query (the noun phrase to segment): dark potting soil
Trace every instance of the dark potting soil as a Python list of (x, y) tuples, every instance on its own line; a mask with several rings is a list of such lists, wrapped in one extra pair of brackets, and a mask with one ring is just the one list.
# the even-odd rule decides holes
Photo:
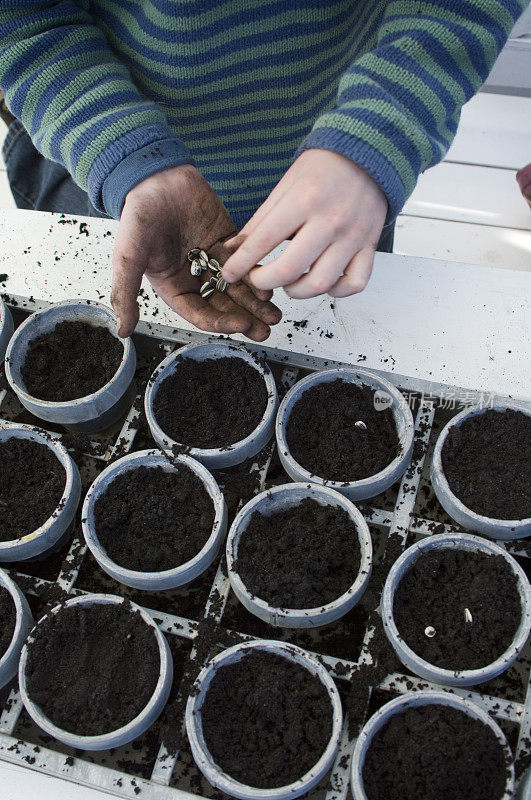
[(460, 800), (499, 800), (503, 797), (507, 776), (507, 769), (503, 750), (493, 732), (481, 722), (456, 709), (434, 705), (426, 707), (412, 708), (395, 715), (376, 733), (367, 753), (362, 773), (365, 791), (369, 800)]
[(496, 519), (518, 520), (531, 517), (531, 417), (519, 411), (509, 410), (501, 412), (490, 409), (466, 420), (461, 425), (451, 427), (441, 452), (442, 467), (450, 488), (466, 507), (479, 514)]
[(312, 499), (305, 499), (298, 506), (267, 518), (257, 511), (253, 513), (239, 544), (235, 568), (250, 592), (273, 606), (294, 609), (307, 609), (319, 607), (338, 598), (351, 587), (357, 576), (360, 564), (360, 548), (356, 526), (344, 509), (321, 505)]
[(0, 660), (6, 652), (11, 643), (16, 624), (16, 608), (11, 593), (4, 587), (0, 585)]
[(203, 733), (207, 747), (218, 767), (234, 779), (256, 788), (274, 788), (292, 783), (301, 777), (316, 764), (326, 748), (332, 732), (332, 709), (328, 693), (319, 679), (304, 668), (278, 655), (262, 652), (255, 652), (246, 655), (238, 662), (220, 668), (212, 680), (201, 709)]
[(87, 607), (66, 607), (56, 614), (50, 615), (33, 630), (34, 641), (29, 646), (26, 672), (28, 694), (54, 724), (71, 733), (82, 735), (96, 735), (108, 733), (121, 727), (133, 720), (149, 702), (157, 683), (160, 669), (160, 655), (155, 635), (137, 611), (133, 611), (128, 602), (118, 605), (95, 605)]
[(153, 405), (155, 417), (162, 430), (175, 441), (186, 446), (210, 449), (227, 447), (246, 438), (262, 421), (268, 400), (268, 394), (265, 382), (259, 371), (240, 358), (227, 357), (200, 362), (187, 358), (181, 360), (175, 373), (163, 381), (155, 396)]
[(66, 481), (66, 472), (60, 461), (47, 446), (33, 441), (10, 438), (0, 444), (0, 541), (8, 541), (22, 537), (38, 529), (57, 509), (65, 489)]
[(213, 502), (200, 479), (189, 468), (178, 466), (178, 472), (168, 472), (161, 467), (150, 468), (141, 466), (118, 476), (96, 502), (94, 511), (97, 537), (111, 558), (122, 567), (146, 572), (167, 570), (185, 563), (195, 556), (202, 548), (211, 534), (215, 516)]
[[(415, 653), (436, 666), (451, 670), (473, 669), (485, 667), (501, 656), (510, 645), (520, 622), (522, 609), (515, 576), (503, 557), (459, 550), (446, 549), (439, 552), (430, 552), (422, 555), (400, 581), (394, 598), (393, 615), (400, 634)], [(424, 631), (430, 626), (436, 630), (431, 639)], [(472, 621), (467, 621), (466, 608), (470, 613)]]
[(81, 321), (64, 321), (57, 324), (53, 331), (41, 335), (30, 342), (24, 363), (21, 369), (22, 378), (29, 394), (39, 399), (54, 402), (62, 402), (80, 398), (95, 393), (108, 383), (117, 371), (123, 358), (124, 348), (123, 343), (105, 327), (92, 325)]
[[(286, 434), (288, 446), (294, 459), (311, 473), (330, 480), (348, 482), (372, 476), (384, 469), (399, 453), (399, 442), (391, 408), (377, 411), (374, 407), (374, 390), (364, 385), (360, 386), (338, 379), (327, 383), (319, 384), (307, 390), (293, 407), (287, 425)], [(366, 429), (355, 426), (357, 421), (365, 422)]]

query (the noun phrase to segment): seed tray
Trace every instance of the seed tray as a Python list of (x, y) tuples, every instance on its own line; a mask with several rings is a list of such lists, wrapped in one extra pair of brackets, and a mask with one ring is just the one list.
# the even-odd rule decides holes
[[(221, 800), (226, 796), (212, 787), (195, 766), (184, 731), (184, 708), (191, 683), (204, 664), (220, 649), (257, 636), (293, 642), (316, 654), (336, 680), (343, 702), (345, 722), (338, 754), (331, 772), (307, 796), (313, 800), (343, 800), (350, 796), (349, 771), (352, 750), (363, 722), (383, 703), (408, 691), (418, 692), (438, 688), (408, 672), (394, 656), (383, 635), (377, 610), (383, 582), (390, 567), (405, 547), (422, 537), (459, 530), (440, 506), (429, 484), (429, 465), (435, 440), (443, 425), (465, 405), (485, 401), (485, 396), (475, 391), (374, 370), (406, 393), (415, 416), (415, 444), (411, 465), (399, 484), (368, 502), (358, 504), (370, 527), (374, 548), (374, 563), (370, 586), (359, 604), (339, 621), (319, 629), (300, 631), (274, 628), (246, 612), (231, 590), (223, 552), (205, 574), (183, 589), (166, 592), (142, 592), (122, 586), (106, 575), (88, 552), (78, 524), (57, 551), (38, 561), (3, 565), (26, 593), (36, 619), (63, 598), (89, 592), (108, 592), (130, 598), (150, 611), (166, 636), (174, 657), (175, 674), (171, 697), (161, 718), (140, 738), (126, 746), (98, 753), (73, 750), (38, 730), (24, 709), (15, 681), (0, 691), (0, 759), (102, 790), (119, 797), (170, 800), (198, 797)], [(138, 367), (129, 410), (122, 422), (106, 433), (90, 438), (52, 429), (26, 412), (4, 380), (0, 385), (0, 428), (16, 424), (37, 424), (62, 440), (80, 466), (84, 491), (108, 463), (134, 450), (155, 447), (143, 416), (143, 390), (153, 368), (173, 349), (184, 344), (209, 341), (208, 335), (152, 323), (140, 323), (134, 337), (138, 358)], [(472, 690), (449, 688), (441, 690), (472, 699), (492, 714), (503, 728), (515, 753), (517, 781), (531, 763), (531, 647), (530, 642), (506, 674)], [(230, 523), (239, 507), (258, 491), (289, 481), (276, 454), (273, 442), (260, 453), (241, 466), (213, 472), (226, 497)], [(346, 364), (292, 352), (248, 345), (267, 356), (282, 396), (295, 381), (309, 372)], [(18, 325), (28, 313), (48, 307), (49, 303), (12, 295), (6, 298)], [(531, 544), (524, 540), (501, 544), (530, 572)]]

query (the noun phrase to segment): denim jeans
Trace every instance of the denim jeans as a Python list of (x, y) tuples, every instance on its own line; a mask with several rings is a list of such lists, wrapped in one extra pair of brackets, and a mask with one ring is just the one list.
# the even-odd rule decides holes
[[(2, 152), (12, 193), (18, 208), (78, 215), (101, 217), (109, 216), (93, 208), (86, 192), (77, 185), (67, 170), (58, 163), (48, 160), (38, 152), (20, 121), (16, 119), (11, 125), (5, 140)], [(392, 252), (394, 237), (394, 222), (384, 226), (377, 249), (382, 252)]]

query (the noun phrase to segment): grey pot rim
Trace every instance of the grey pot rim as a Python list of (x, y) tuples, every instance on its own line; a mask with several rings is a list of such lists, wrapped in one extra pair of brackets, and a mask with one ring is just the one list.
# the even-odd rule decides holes
[(14, 438), (29, 439), (27, 435), (19, 437), (19, 433), (31, 434), (31, 440), (49, 447), (62, 465), (66, 472), (65, 488), (57, 506), (49, 517), (35, 530), (21, 537), (0, 542), (0, 557), (3, 550), (10, 548), (23, 542), (32, 541), (46, 533), (57, 517), (57, 511), (62, 509), (74, 486), (76, 466), (63, 444), (51, 437), (48, 431), (37, 426), (22, 426), (14, 427), (0, 428), (0, 441)]
[[(223, 534), (224, 498), (219, 486), (216, 496), (212, 495), (210, 483), (205, 480), (206, 475), (217, 485), (215, 479), (204, 465), (187, 455), (174, 456), (170, 458), (157, 449), (150, 449), (131, 453), (115, 461), (99, 474), (87, 491), (82, 510), (82, 530), (86, 543), (94, 557), (102, 567), (107, 566), (127, 579), (145, 581), (175, 577), (192, 568), (203, 560), (215, 545), (219, 537)], [(176, 469), (175, 463), (183, 465), (200, 478), (213, 503), (215, 516), (211, 534), (201, 549), (192, 559), (169, 569), (152, 572), (127, 569), (111, 558), (99, 540), (94, 525), (94, 531), (90, 529), (86, 521), (89, 510), (100, 496), (99, 489), (102, 481), (118, 467), (125, 462), (131, 463), (131, 471), (141, 466), (146, 454), (160, 459), (160, 466), (165, 467), (169, 465)]]
[[(266, 613), (287, 621), (314, 617), (318, 618), (327, 612), (338, 610), (346, 605), (353, 595), (357, 593), (370, 578), (372, 566), (372, 541), (367, 524), (362, 514), (352, 501), (329, 487), (299, 482), (294, 482), (273, 487), (256, 495), (242, 507), (234, 519), (229, 532), (226, 544), (226, 557), (229, 579), (233, 586)], [(243, 520), (257, 510), (268, 496), (291, 490), (296, 490), (305, 489), (318, 493), (323, 492), (323, 497), (329, 497), (328, 493), (332, 493), (338, 505), (346, 510), (356, 526), (360, 548), (360, 564), (354, 581), (349, 588), (334, 600), (316, 607), (300, 609), (273, 606), (250, 591), (235, 568), (238, 546), (246, 529), (239, 529)], [(345, 614), (351, 608), (345, 608)]]
[[(438, 676), (442, 685), (459, 686), (460, 683), (471, 686), (487, 681), (492, 677), (499, 667), (498, 675), (504, 665), (511, 666), (507, 661), (508, 654), (514, 655), (513, 661), (523, 649), (531, 631), (531, 604), (522, 587), (530, 585), (523, 568), (496, 543), (468, 533), (456, 534), (441, 534), (423, 539), (407, 548), (395, 562), (387, 576), (382, 594), (381, 604), (384, 629), (392, 645), (397, 641), (407, 656), (423, 670)], [(498, 658), (483, 667), (465, 670), (453, 670), (445, 669), (425, 660), (408, 645), (398, 630), (393, 616), (394, 595), (399, 584), (393, 586), (397, 574), (405, 562), (411, 560), (411, 567), (427, 551), (435, 548), (440, 542), (448, 543), (448, 549), (459, 549), (459, 542), (467, 543), (471, 546), (460, 548), (466, 550), (479, 550), (485, 553), (503, 557), (511, 566), (518, 579), (518, 589), (522, 608), (520, 622), (510, 645)], [(387, 605), (390, 609), (390, 619), (384, 610)], [(493, 674), (485, 676), (487, 670)]]
[[(302, 482), (310, 482), (340, 491), (351, 488), (361, 489), (368, 488), (377, 481), (384, 480), (396, 470), (412, 447), (414, 440), (414, 423), (410, 409), (405, 399), (397, 387), (371, 370), (365, 368), (351, 367), (339, 367), (315, 372), (296, 382), (285, 395), (280, 405), (277, 415), (275, 429), (277, 446), (283, 453), (287, 461), (291, 461), (302, 476)], [(354, 481), (339, 481), (328, 479), (310, 472), (299, 463), (293, 456), (287, 442), (286, 431), (289, 413), (286, 417), (286, 408), (296, 390), (304, 386), (304, 391), (321, 382), (329, 382), (325, 379), (333, 374), (340, 378), (345, 375), (352, 375), (360, 378), (359, 383), (363, 383), (363, 377), (369, 378), (380, 383), (382, 388), (392, 396), (406, 423), (406, 433), (404, 440), (400, 442), (400, 449), (397, 455), (384, 469), (365, 478)], [(408, 467), (406, 462), (403, 472)]]
[(491, 525), (516, 531), (514, 538), (518, 538), (517, 532), (519, 527), (531, 525), (531, 517), (511, 520), (494, 518), (479, 514), (466, 506), (453, 492), (449, 485), (442, 464), (442, 450), (450, 431), (452, 427), (461, 425), (467, 418), (491, 410), (503, 412), (507, 409), (521, 411), (531, 416), (530, 410), (524, 405), (516, 402), (491, 406), (475, 406), (467, 408), (455, 416), (444, 426), (439, 435), (436, 442), (430, 467), (430, 475), (432, 485), (437, 495), (439, 490), (434, 483), (432, 475), (437, 474), (443, 493), (447, 495), (456, 506), (461, 513), (469, 518), (471, 525), (476, 521), (487, 525)]
[[(185, 714), (186, 728), (195, 761), (196, 752), (201, 753), (202, 765), (196, 761), (198, 766), (210, 782), (215, 778), (216, 782), (211, 784), (236, 797), (241, 798), (265, 800), (273, 800), (288, 797), (298, 797), (313, 787), (316, 782), (311, 779), (318, 773), (325, 774), (332, 762), (339, 745), (343, 723), (343, 712), (338, 689), (325, 667), (315, 657), (296, 645), (269, 639), (258, 639), (231, 646), (214, 656), (203, 668), (194, 682), (192, 691), (188, 697)], [(327, 746), (314, 766), (304, 775), (291, 784), (271, 789), (263, 789), (250, 786), (234, 779), (218, 767), (208, 749), (200, 741), (197, 720), (200, 716), (202, 704), (198, 706), (198, 699), (205, 680), (208, 680), (207, 690), (211, 679), (219, 668), (227, 661), (231, 662), (232, 656), (254, 649), (269, 652), (282, 656), (291, 661), (302, 662), (307, 669), (320, 679), (329, 696), (332, 714), (332, 730)], [(203, 771), (204, 765), (209, 767), (209, 776)], [(209, 759), (213, 766), (208, 765)]]
[(16, 618), (15, 625), (12, 637), (7, 649), (3, 654), (0, 654), (0, 671), (16, 649), (22, 628), (23, 622), (23, 609), (19, 594), (20, 588), (5, 570), (0, 567), (0, 586), (3, 586), (10, 594), (14, 602), (16, 613)]
[(423, 690), (419, 692), (410, 692), (389, 701), (373, 714), (365, 724), (360, 733), (353, 752), (351, 767), (351, 787), (354, 800), (368, 800), (363, 783), (363, 771), (366, 753), (370, 747), (373, 737), (387, 722), (394, 715), (413, 707), (424, 705), (440, 705), (452, 707), (483, 723), (492, 730), (503, 749), (508, 773), (504, 794), (498, 800), (512, 800), (514, 791), (514, 764), (511, 752), (506, 738), (502, 730), (495, 720), (480, 706), (468, 698), (463, 698), (457, 695), (435, 690)]
[[(154, 631), (159, 651), (160, 663), (158, 680), (150, 700), (138, 715), (125, 725), (108, 733), (90, 736), (73, 734), (55, 725), (31, 698), (27, 690), (25, 670), (27, 661), (28, 647), (31, 643), (31, 632), (22, 649), (19, 665), (19, 687), (24, 706), (32, 718), (40, 728), (53, 737), (63, 742), (67, 739), (75, 739), (79, 744), (72, 745), (81, 749), (89, 749), (93, 746), (106, 743), (111, 737), (123, 736), (137, 729), (144, 719), (148, 717), (152, 710), (157, 704), (164, 686), (167, 670), (172, 668), (165, 639), (157, 625), (151, 617), (143, 608), (132, 601), (111, 594), (89, 593), (84, 595), (71, 598), (53, 608), (36, 622), (35, 628), (39, 625), (51, 614), (57, 614), (64, 606), (101, 604), (118, 605), (128, 602), (133, 611), (139, 611), (144, 622), (150, 626)], [(134, 738), (142, 734), (139, 730)]]
[[(228, 447), (220, 448), (201, 448), (185, 445), (172, 439), (160, 426), (157, 421), (153, 406), (155, 397), (160, 385), (176, 371), (175, 363), (179, 358), (186, 357), (188, 353), (202, 349), (206, 349), (212, 345), (225, 346), (227, 350), (226, 357), (241, 357), (240, 353), (244, 352), (252, 357), (252, 353), (239, 343), (223, 340), (217, 340), (198, 344), (188, 344), (169, 354), (156, 368), (149, 379), (144, 398), (144, 407), (149, 426), (153, 434), (163, 440), (167, 449), (182, 448), (184, 453), (197, 460), (206, 459), (231, 450), (242, 449), (247, 445), (251, 443), (266, 429), (271, 417), (275, 412), (278, 401), (278, 395), (274, 378), (268, 364), (260, 365), (252, 358), (253, 365), (263, 377), (268, 395), (267, 403), (262, 419), (255, 429), (244, 439), (231, 443)], [(251, 363), (246, 358), (246, 363)]]
[(95, 307), (105, 312), (109, 320), (109, 331), (112, 325), (116, 326), (116, 318), (113, 311), (106, 305), (96, 301), (90, 300), (77, 299), (58, 302), (51, 305), (47, 308), (29, 315), (17, 328), (12, 336), (6, 351), (5, 362), (5, 374), (10, 385), (17, 395), (34, 404), (55, 410), (67, 409), (73, 405), (81, 405), (92, 401), (104, 393), (126, 370), (132, 351), (133, 345), (131, 337), (124, 339), (117, 337), (123, 346), (124, 350), (120, 365), (109, 381), (93, 393), (67, 401), (48, 401), (31, 395), (22, 384), (15, 379), (12, 373), (10, 362), (10, 358), (12, 351), (17, 345), (25, 330), (31, 323), (35, 316), (42, 316), (58, 308), (78, 306), (82, 307)]
[(6, 312), (9, 310), (7, 305), (3, 299), (4, 298), (0, 297), (0, 332), (1, 334), (2, 330), (4, 324), (6, 320), (7, 314)]

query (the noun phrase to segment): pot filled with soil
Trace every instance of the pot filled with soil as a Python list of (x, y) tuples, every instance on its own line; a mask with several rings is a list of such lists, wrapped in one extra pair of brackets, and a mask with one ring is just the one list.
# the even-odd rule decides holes
[(37, 417), (64, 426), (70, 430), (90, 433), (102, 430), (114, 424), (125, 411), (129, 399), (127, 393), (133, 379), (136, 367), (136, 353), (131, 339), (120, 339), (116, 333), (116, 318), (109, 308), (92, 300), (60, 302), (31, 315), (19, 326), (11, 340), (6, 355), (6, 377), (23, 406)]
[(9, 309), (2, 299), (0, 297), (0, 360), (3, 361), (8, 344), (10, 339), (13, 334), (14, 328), (13, 318)]
[(23, 645), (28, 634), (33, 627), (34, 622), (30, 608), (24, 595), (17, 585), (4, 570), (0, 568), (0, 689), (4, 686), (17, 674), (20, 655)]
[(256, 496), (241, 509), (231, 527), (226, 547), (228, 571), (233, 590), (247, 610), (272, 625), (290, 628), (315, 627), (333, 622), (348, 612), (361, 599), (370, 578), (372, 559), (372, 542), (368, 526), (359, 510), (344, 496), (329, 488), (297, 483), (277, 486)]
[(415, 694), (411, 693), (388, 702), (371, 717), (360, 733), (353, 754), (351, 777), (353, 800), (462, 800), (510, 800), (514, 794), (514, 767), (511, 753), (503, 731), (487, 712), (471, 701), (442, 692), (424, 691)]
[(274, 378), (266, 362), (244, 347), (227, 342), (215, 341), (210, 343), (187, 346), (170, 355), (157, 367), (148, 384), (145, 397), (145, 412), (153, 438), (162, 449), (177, 452), (185, 452), (210, 468), (223, 468), (241, 463), (261, 450), (273, 435), (278, 398)]
[(531, 489), (529, 460), (531, 451), (531, 411), (527, 405), (505, 403), (491, 408), (477, 407), (466, 409), (452, 419), (443, 429), (436, 443), (431, 466), (431, 481), (439, 502), (448, 514), (462, 526), (495, 539), (510, 540), (531, 535)]
[(430, 537), (409, 547), (394, 564), (386, 580), (381, 606), (384, 629), (398, 657), (414, 673), (432, 682), (453, 686), (470, 686), (493, 679), (509, 668), (525, 645), (531, 629), (531, 587), (523, 569), (504, 549), (494, 543), (469, 534), (449, 534)]
[(36, 428), (14, 426), (0, 430), (0, 561), (9, 562), (34, 558), (60, 545), (69, 534), (79, 502), (81, 490), (81, 481), (78, 468), (63, 445), (44, 431)]
[(375, 496), (386, 489), (399, 479), (405, 471), (410, 460), (413, 446), (414, 426), (412, 415), (406, 400), (395, 386), (369, 371), (357, 368), (338, 368), (312, 374), (295, 384), (286, 395), (281, 403), (276, 422), (276, 435), (279, 454), (283, 467), (294, 481), (315, 483), (335, 489), (354, 501)]
[(171, 653), (165, 638), (149, 614), (134, 603), (112, 595), (89, 594), (70, 599), (53, 609), (38, 622), (22, 651), (19, 668), (19, 683), (23, 703), (35, 723), (48, 734), (71, 747), (96, 751), (121, 746), (140, 736), (157, 719), (168, 699), (173, 677), (173, 665)]
[(342, 711), (338, 691), (326, 669), (314, 658), (298, 647), (268, 640), (256, 640), (229, 648), (213, 658), (198, 676), (188, 700), (186, 711), (186, 726), (193, 756), (200, 770), (213, 786), (228, 794), (241, 799), (266, 798), (281, 800), (298, 797), (313, 788), (331, 767), (338, 747), (342, 724)]
[(227, 511), (224, 498), (214, 478), (203, 465), (186, 455), (168, 458), (157, 450), (146, 450), (130, 454), (118, 460), (100, 474), (87, 493), (82, 512), (82, 528), (87, 545), (104, 571), (116, 580), (128, 586), (151, 591), (175, 588), (187, 584), (207, 569), (215, 559), (226, 531)]

